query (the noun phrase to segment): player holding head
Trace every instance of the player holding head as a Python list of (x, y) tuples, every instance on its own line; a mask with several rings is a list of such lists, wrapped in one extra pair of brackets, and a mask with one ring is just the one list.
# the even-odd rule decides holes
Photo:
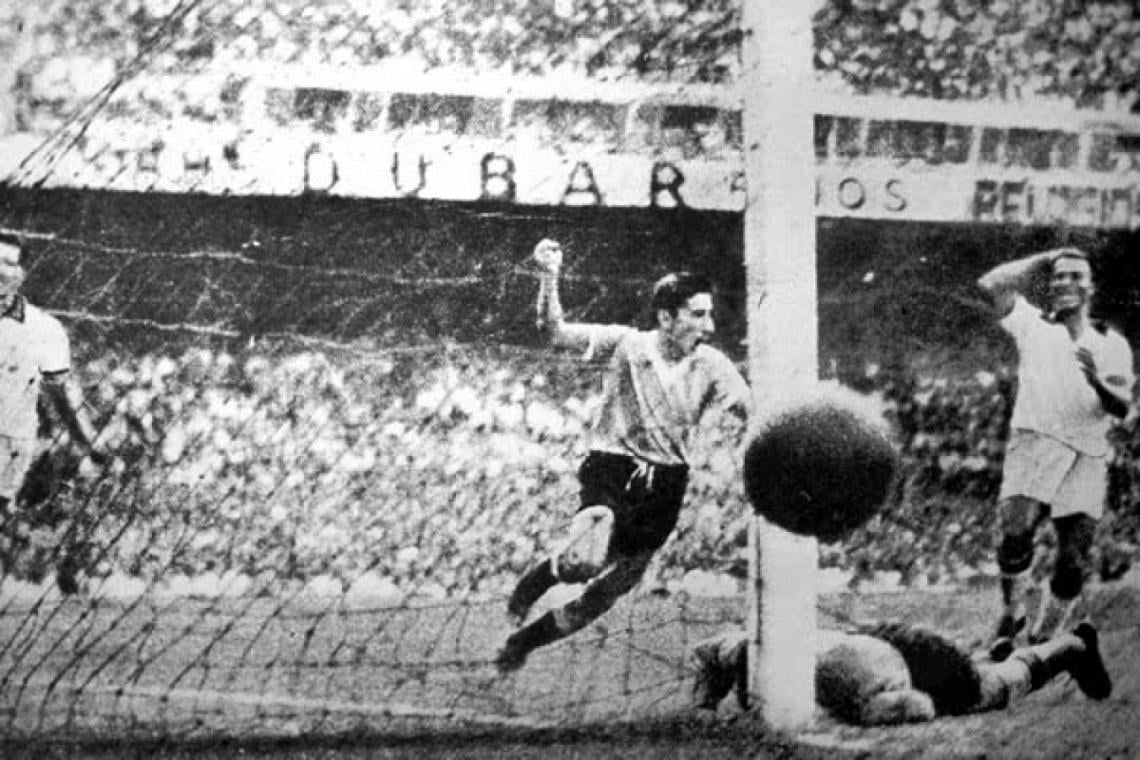
[[(1091, 571), (1091, 552), (1097, 520), (1103, 515), (1110, 447), (1106, 435), (1113, 420), (1125, 417), (1129, 409), (1134, 381), (1132, 351), (1119, 333), (1094, 324), (1089, 315), (1094, 290), (1089, 256), (1077, 248), (1060, 248), (1002, 264), (982, 276), (977, 283), (990, 295), (1002, 327), (1014, 338), (1019, 356), (1017, 397), (1013, 408), (999, 500), (1001, 542), (998, 550), (1003, 612), (997, 631), (998, 639), (1015, 637), (1027, 624), (1021, 589), (1034, 557), (1034, 535), (1041, 522), (1051, 518), (1059, 541), (1052, 577), (1029, 635), (1031, 641), (1041, 640), (1068, 626)], [(1047, 307), (1039, 312), (1025, 298), (1037, 278), (1047, 278)]]
[(655, 552), (664, 544), (675, 527), (687, 487), (690, 438), (706, 410), (723, 409), (745, 420), (750, 390), (729, 358), (707, 344), (714, 331), (712, 287), (706, 278), (681, 271), (658, 280), (650, 299), (656, 328), (644, 332), (627, 326), (569, 323), (564, 320), (557, 287), (562, 255), (558, 242), (542, 240), (533, 253), (540, 269), (539, 318), (554, 345), (582, 349), (588, 357), (608, 358), (601, 407), (592, 425), (590, 451), (579, 469), (580, 505), (561, 548), (529, 570), (519, 581), (508, 601), (508, 615), (522, 623), (534, 603), (557, 583), (587, 583), (579, 597), (520, 628), (509, 637), (495, 660), (502, 673), (522, 667), (529, 652), (576, 632), (601, 615), (640, 581)]
[[(862, 627), (852, 633), (820, 632), (815, 681), (817, 703), (838, 719), (858, 725), (880, 725), (927, 721), (944, 715), (960, 715), (1004, 709), (1063, 674), (1070, 675), (1089, 699), (1104, 700), (1112, 694), (1112, 682), (1101, 656), (1098, 631), (1086, 621), (1070, 632), (1046, 642), (1017, 650), (1002, 662), (972, 658), (946, 637), (919, 626), (891, 623)], [(740, 630), (727, 632), (701, 642), (693, 649), (697, 670), (693, 688), (693, 708), (715, 711), (723, 698), (734, 689), (741, 708), (748, 708), (746, 632)]]
[[(20, 260), (21, 248), (19, 239), (0, 234), (0, 517), (11, 510), (36, 451), (38, 424), (37, 403), (41, 389), (68, 428), (73, 440), (100, 460), (106, 455), (95, 447), (96, 432), (83, 409), (82, 393), (70, 378), (70, 348), (67, 334), (57, 320), (28, 302), (21, 293), (25, 272)], [(60, 575), (61, 588), (65, 586), (68, 582)]]

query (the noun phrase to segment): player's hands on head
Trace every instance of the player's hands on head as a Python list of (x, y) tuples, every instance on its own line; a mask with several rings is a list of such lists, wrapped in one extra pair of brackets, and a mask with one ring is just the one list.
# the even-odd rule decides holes
[(561, 268), (563, 258), (561, 245), (556, 241), (545, 237), (535, 247), (532, 258), (543, 273), (550, 274), (557, 274)]

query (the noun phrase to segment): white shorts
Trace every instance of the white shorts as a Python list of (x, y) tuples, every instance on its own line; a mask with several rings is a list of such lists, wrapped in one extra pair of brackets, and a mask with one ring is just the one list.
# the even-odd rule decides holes
[(29, 439), (0, 436), (0, 498), (6, 499), (10, 501), (14, 500), (22, 485), (26, 474), (37, 452), (37, 441), (34, 437)]
[(1004, 499), (1013, 496), (1025, 496), (1050, 506), (1050, 518), (1056, 518), (1081, 512), (1097, 520), (1103, 515), (1107, 493), (1108, 467), (1108, 456), (1097, 457), (1084, 454), (1046, 435), (1033, 431), (1014, 429), (1011, 434), (1006, 450), (1002, 481), (999, 498)]

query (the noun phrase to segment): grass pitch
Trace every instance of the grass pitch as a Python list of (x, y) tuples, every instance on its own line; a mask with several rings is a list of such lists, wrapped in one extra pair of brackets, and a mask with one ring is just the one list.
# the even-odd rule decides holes
[[(695, 722), (684, 708), (690, 674), (685, 653), (695, 639), (739, 619), (741, 600), (645, 598), (624, 602), (594, 627), (558, 646), (534, 654), (524, 669), (507, 679), (493, 678), (486, 664), (506, 629), (497, 605), (445, 606), (415, 610), (310, 610), (308, 615), (268, 600), (184, 601), (167, 606), (90, 604), (78, 601), (0, 616), (0, 720), (5, 728), (1, 756), (79, 758), (160, 757), (195, 759), (239, 757), (301, 758), (660, 758), (985, 757), (1128, 757), (1140, 743), (1140, 724), (1132, 715), (1140, 690), (1140, 592), (1128, 581), (1097, 587), (1091, 604), (1117, 690), (1103, 703), (1090, 702), (1065, 678), (1007, 711), (900, 727), (867, 729), (845, 726), (823, 717), (808, 732), (794, 737), (771, 735), (727, 704), (716, 724)], [(912, 591), (871, 595), (843, 594), (821, 598), (821, 625), (833, 627), (851, 620), (898, 619), (927, 623), (967, 643), (981, 643), (997, 614), (996, 589), (947, 593)]]

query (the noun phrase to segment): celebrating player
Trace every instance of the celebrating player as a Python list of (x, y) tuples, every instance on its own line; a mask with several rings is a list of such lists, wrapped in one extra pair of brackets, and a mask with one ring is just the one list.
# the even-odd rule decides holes
[[(1131, 350), (1123, 336), (1090, 320), (1090, 306), (1094, 291), (1088, 255), (1076, 248), (1062, 248), (1037, 254), (1000, 265), (982, 276), (977, 283), (991, 296), (1002, 327), (1014, 337), (1019, 357), (1017, 398), (1013, 409), (999, 500), (1002, 539), (998, 550), (1003, 610), (996, 637), (1006, 648), (1027, 624), (1020, 588), (1033, 560), (1035, 532), (1045, 519), (1052, 519), (1058, 540), (1056, 564), (1029, 634), (1031, 642), (1043, 640), (1068, 626), (1091, 569), (1091, 552), (1097, 520), (1103, 515), (1110, 447), (1106, 435), (1113, 418), (1122, 418), (1128, 413), (1134, 381)], [(1047, 309), (1041, 314), (1025, 298), (1038, 277), (1048, 277)]]
[[(1072, 631), (1049, 641), (1017, 650), (1002, 662), (971, 657), (946, 637), (922, 627), (891, 623), (862, 627), (851, 633), (821, 632), (815, 678), (816, 702), (838, 719), (858, 725), (880, 725), (927, 721), (944, 715), (960, 715), (1006, 709), (1028, 694), (1042, 688), (1061, 674), (1069, 674), (1087, 697), (1100, 701), (1111, 696), (1112, 682), (1101, 656), (1098, 632), (1092, 624), (1084, 621)], [(723, 698), (734, 689), (741, 708), (748, 709), (746, 632), (737, 629), (700, 642), (694, 649), (697, 672), (693, 687), (693, 708), (715, 711)]]
[(563, 252), (557, 242), (545, 239), (537, 245), (533, 256), (541, 271), (538, 304), (539, 318), (554, 345), (582, 349), (588, 357), (608, 357), (601, 408), (593, 424), (589, 453), (579, 469), (580, 505), (561, 548), (529, 570), (518, 582), (508, 602), (508, 614), (521, 624), (534, 603), (556, 583), (587, 583), (580, 597), (514, 631), (498, 654), (496, 664), (501, 673), (521, 668), (530, 652), (576, 632), (604, 613), (641, 579), (654, 553), (665, 543), (677, 523), (687, 485), (691, 435), (707, 411), (720, 408), (746, 418), (750, 390), (727, 356), (706, 344), (714, 330), (711, 284), (703, 277), (684, 272), (667, 275), (654, 285), (651, 303), (657, 328), (644, 332), (626, 326), (571, 323), (564, 321), (557, 287)]

